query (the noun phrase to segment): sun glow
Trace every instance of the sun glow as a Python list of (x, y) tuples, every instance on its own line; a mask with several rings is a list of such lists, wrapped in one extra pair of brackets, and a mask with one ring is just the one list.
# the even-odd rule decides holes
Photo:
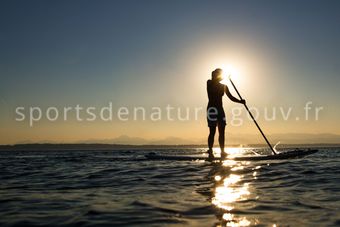
[(222, 69), (223, 73), (222, 81), (219, 83), (225, 84), (229, 84), (229, 80), (230, 78), (238, 80), (239, 78), (239, 72), (235, 67), (230, 64), (226, 65), (221, 65), (220, 68)]
[[(232, 87), (229, 80), (229, 76), (237, 86), (241, 86), (242, 87), (246, 86), (249, 82), (250, 78), (249, 77), (249, 70), (253, 68), (253, 65), (249, 63), (247, 59), (243, 59), (237, 58), (234, 56), (226, 56), (220, 55), (218, 56), (213, 56), (209, 58), (209, 59), (204, 66), (204, 71), (208, 73), (210, 75), (212, 71), (218, 68), (222, 69), (222, 80), (220, 83), (227, 85), (228, 87)], [(252, 74), (254, 73), (253, 71)]]

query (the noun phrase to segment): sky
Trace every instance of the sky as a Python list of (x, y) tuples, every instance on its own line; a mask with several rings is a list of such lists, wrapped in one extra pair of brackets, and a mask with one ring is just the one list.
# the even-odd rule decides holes
[[(340, 134), (339, 106), (340, 62), (340, 5), (338, 1), (134, 1), (0, 1), (0, 144), (47, 141), (72, 142), (90, 139), (109, 139), (124, 135), (154, 139), (170, 137), (191, 138), (204, 138), (208, 131), (204, 110), (207, 104), (206, 82), (211, 76), (211, 71), (218, 67), (224, 68), (230, 64), (233, 69), (232, 78), (248, 105), (262, 111), (276, 109), (279, 115), (280, 108), (292, 108), (292, 116), (287, 120), (278, 117), (270, 122), (260, 116), (258, 120), (266, 133), (325, 133)], [(67, 121), (60, 117), (55, 121), (47, 121), (45, 113), (48, 107), (56, 107), (61, 117), (64, 108), (76, 106), (102, 108), (111, 104), (114, 116), (112, 120), (77, 121), (73, 111)], [(159, 107), (164, 112), (167, 105), (184, 109), (204, 108), (198, 118), (184, 121), (164, 119), (153, 121), (148, 118), (153, 107)], [(241, 118), (245, 121), (240, 127), (230, 123), (232, 109), (243, 107), (224, 98), (224, 104), (228, 119), (227, 133), (240, 134), (259, 134), (243, 108)], [(148, 116), (146, 120), (141, 119), (121, 121), (116, 114), (120, 107), (126, 107), (130, 112), (135, 107), (145, 107)], [(30, 126), (29, 107), (39, 107), (43, 113), (42, 119)], [(17, 107), (21, 107), (26, 120), (18, 121)], [(305, 117), (306, 102), (311, 102), (309, 119)], [(316, 107), (322, 107), (318, 119), (313, 119)], [(229, 87), (232, 93), (237, 96), (233, 88)]]

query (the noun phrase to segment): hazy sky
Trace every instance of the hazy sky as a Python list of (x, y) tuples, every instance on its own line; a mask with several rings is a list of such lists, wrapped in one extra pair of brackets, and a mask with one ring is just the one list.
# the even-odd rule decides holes
[[(55, 122), (40, 121), (33, 127), (29, 127), (29, 121), (15, 122), (15, 108), (21, 106), (27, 108), (35, 106), (43, 109), (52, 106), (60, 108), (77, 105), (99, 107), (107, 106), (112, 101), (114, 111), (123, 106), (130, 108), (141, 106), (148, 108), (155, 106), (163, 108), (167, 105), (184, 108), (207, 107), (206, 80), (210, 78), (210, 72), (218, 66), (231, 64), (238, 72), (235, 82), (250, 106), (261, 108), (292, 107), (294, 117), (287, 121), (280, 119), (269, 121), (259, 120), (267, 133), (340, 133), (339, 106), (340, 91), (338, 87), (340, 83), (340, 1), (334, 1), (135, 1), (0, 1), (0, 143), (4, 144), (25, 141), (38, 141), (47, 140), (67, 142), (90, 139), (105, 139), (123, 135), (157, 138), (172, 136), (187, 138), (204, 137), (207, 133), (204, 111), (199, 119), (182, 122), (163, 120), (155, 122), (138, 120), (120, 121), (114, 117), (114, 121), (75, 122), (74, 117), (66, 121), (59, 119)], [(312, 102), (311, 107), (323, 106), (319, 120), (304, 120), (303, 108), (308, 101)], [(226, 132), (239, 133), (257, 133), (256, 129), (243, 113), (246, 122), (240, 127), (229, 126)], [(233, 107), (240, 107), (225, 98), (224, 104), (227, 113)]]

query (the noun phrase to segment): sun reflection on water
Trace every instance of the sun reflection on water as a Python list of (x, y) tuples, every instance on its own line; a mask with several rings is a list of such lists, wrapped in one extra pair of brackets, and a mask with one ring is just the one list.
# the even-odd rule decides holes
[(242, 177), (238, 175), (232, 174), (229, 175), (229, 176), (223, 179), (223, 184), (215, 188), (215, 196), (212, 201), (212, 203), (218, 207), (229, 211), (233, 209), (234, 207), (233, 203), (237, 201), (241, 201), (245, 199), (247, 199), (247, 195), (251, 194), (250, 193), (248, 189), (250, 184), (246, 183), (242, 184), (242, 186), (235, 186), (236, 183), (240, 181)]
[[(227, 158), (215, 163), (210, 176), (214, 184), (213, 194), (211, 198), (211, 203), (219, 209), (218, 217), (221, 222), (217, 226), (222, 227), (233, 226), (231, 227), (242, 226), (252, 226), (260, 224), (260, 217), (257, 217), (250, 214), (246, 216), (244, 211), (246, 211), (253, 208), (256, 204), (260, 197), (256, 193), (256, 181), (260, 175), (260, 170), (263, 165), (270, 165), (264, 163), (256, 164), (255, 162), (247, 161), (235, 161), (233, 158), (237, 156), (247, 155), (257, 153), (251, 148), (243, 148), (228, 148), (224, 151), (227, 153)], [(218, 157), (221, 153), (221, 149), (214, 149), (214, 155)], [(273, 222), (273, 227), (276, 226)]]
[[(225, 154), (226, 152), (229, 158), (230, 154), (232, 156), (239, 155), (243, 153), (244, 153), (244, 149), (243, 148), (235, 147), (225, 148)], [(215, 147), (213, 152), (215, 156), (219, 157), (221, 154), (221, 149), (217, 147)]]
[[(248, 226), (256, 223), (256, 221), (249, 220), (245, 217), (241, 217), (233, 212), (237, 206), (237, 202), (247, 200), (251, 196), (250, 187), (249, 183), (244, 182), (244, 175), (240, 174), (251, 162), (242, 162), (236, 161), (229, 159), (227, 159), (222, 162), (221, 168), (230, 169), (229, 174), (225, 175), (218, 174), (214, 176), (215, 182), (214, 195), (212, 199), (212, 204), (226, 212), (222, 216), (222, 222), (226, 224), (223, 226)], [(241, 148), (228, 148), (226, 151), (228, 156), (244, 154), (244, 150)], [(257, 173), (254, 168), (252, 174), (255, 178)]]

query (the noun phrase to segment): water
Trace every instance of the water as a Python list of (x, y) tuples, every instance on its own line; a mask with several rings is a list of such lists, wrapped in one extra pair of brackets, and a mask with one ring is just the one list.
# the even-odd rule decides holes
[[(340, 226), (340, 148), (323, 148), (317, 153), (301, 159), (253, 162), (236, 162), (230, 161), (219, 163), (184, 161), (151, 161), (144, 159), (144, 154), (151, 152), (170, 154), (201, 155), (204, 149), (119, 150), (109, 151), (50, 151), (0, 152), (0, 226), (35, 226), (39, 225), (64, 226), (188, 226)], [(228, 149), (228, 153), (253, 152), (260, 153), (264, 150)]]

